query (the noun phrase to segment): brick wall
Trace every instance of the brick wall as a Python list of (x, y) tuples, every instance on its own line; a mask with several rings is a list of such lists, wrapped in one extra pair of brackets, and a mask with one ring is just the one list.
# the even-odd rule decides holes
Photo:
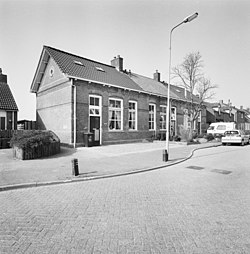
[[(117, 143), (127, 141), (133, 141), (151, 138), (152, 132), (148, 130), (148, 108), (149, 102), (158, 104), (158, 102), (156, 98), (140, 93), (129, 91), (124, 91), (123, 89), (105, 86), (97, 84), (80, 81), (74, 82), (77, 86), (77, 143), (83, 143), (83, 135), (84, 131), (89, 130), (89, 118), (88, 114), (89, 108), (89, 95), (97, 95), (102, 97), (102, 120), (101, 124), (102, 130), (102, 138), (103, 144), (112, 143)], [(108, 128), (108, 114), (109, 98), (123, 99), (123, 131), (110, 131)], [(128, 128), (128, 112), (129, 100), (136, 101), (138, 106), (138, 131), (130, 131)]]
[[(167, 105), (167, 99), (156, 96), (125, 90), (118, 88), (111, 87), (100, 85), (101, 84), (90, 83), (78, 80), (75, 83), (77, 87), (77, 143), (83, 143), (83, 133), (87, 130), (89, 130), (89, 95), (96, 95), (102, 97), (102, 120), (101, 124), (102, 130), (102, 144), (125, 142), (140, 141), (143, 139), (148, 139), (160, 132), (160, 105)], [(108, 128), (108, 110), (109, 98), (123, 99), (123, 131), (110, 131)], [(130, 100), (136, 101), (138, 108), (138, 131), (133, 131), (129, 130), (128, 123), (128, 106)], [(185, 107), (185, 103), (180, 101), (173, 101), (172, 106), (177, 108), (176, 134), (179, 134), (179, 125), (183, 125), (183, 108)], [(156, 131), (149, 131), (149, 125), (148, 121), (149, 117), (149, 113), (148, 108), (150, 103), (155, 104), (156, 106)]]

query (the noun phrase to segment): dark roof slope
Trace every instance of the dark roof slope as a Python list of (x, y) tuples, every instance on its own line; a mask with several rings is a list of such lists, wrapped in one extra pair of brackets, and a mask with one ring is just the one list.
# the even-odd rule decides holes
[[(132, 73), (127, 75), (145, 91), (145, 92), (167, 97), (167, 84), (165, 85), (162, 83), (155, 80), (138, 74)], [(175, 93), (172, 92), (170, 88), (170, 98), (178, 98)]]
[[(178, 98), (182, 100), (189, 101), (191, 101), (191, 94), (187, 89), (185, 93), (185, 88), (183, 87), (178, 86), (174, 85), (171, 85), (171, 89), (176, 95), (177, 93)], [(200, 102), (199, 97), (198, 97), (193, 94), (193, 101), (197, 103), (199, 103)]]
[[(44, 46), (36, 73), (31, 86), (31, 92), (36, 92), (38, 88), (43, 77), (42, 76), (46, 67), (47, 62), (50, 57), (54, 60), (64, 74), (69, 77), (113, 86), (135, 91), (167, 97), (167, 88), (168, 84), (163, 83), (147, 77), (133, 73), (120, 72), (110, 65), (105, 64), (76, 55), (57, 49), (48, 46)], [(176, 86), (171, 85), (170, 92), (170, 98), (178, 100), (190, 101), (190, 94), (191, 93), (187, 92), (187, 97), (185, 97), (184, 89)], [(197, 96), (195, 100), (197, 103)]]
[(86, 80), (99, 82), (100, 83), (112, 85), (128, 89), (141, 91), (142, 89), (127, 76), (127, 75), (116, 70), (113, 66), (105, 64), (88, 59), (72, 54), (50, 47), (44, 45), (44, 48), (54, 60), (58, 65), (62, 72), (68, 76)]
[[(168, 84), (166, 83), (159, 82), (151, 78), (146, 77), (138, 74), (132, 73), (128, 74), (132, 80), (140, 86), (145, 92), (167, 97)], [(181, 87), (177, 86), (171, 84), (170, 89), (170, 98), (173, 99), (185, 101), (191, 101), (191, 95), (189, 91), (186, 91), (186, 97), (185, 94), (185, 89)], [(197, 103), (198, 103), (199, 99), (195, 96), (193, 96), (193, 101)]]
[(18, 110), (18, 108), (11, 91), (7, 83), (0, 82), (0, 109), (5, 110), (14, 110), (14, 111)]

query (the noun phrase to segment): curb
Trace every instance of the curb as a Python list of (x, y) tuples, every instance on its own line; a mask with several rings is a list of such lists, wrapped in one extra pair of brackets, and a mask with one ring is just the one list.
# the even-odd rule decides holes
[(142, 173), (159, 169), (172, 166), (183, 162), (191, 158), (193, 155), (195, 151), (210, 148), (221, 146), (221, 144), (217, 144), (210, 146), (206, 147), (194, 148), (187, 157), (165, 165), (157, 166), (149, 168), (122, 173), (111, 174), (82, 178), (77, 178), (65, 180), (52, 181), (44, 182), (36, 182), (30, 183), (16, 184), (10, 185), (0, 186), (0, 192), (2, 191), (6, 191), (20, 189), (38, 187), (46, 186), (63, 184), (68, 183), (74, 183), (78, 182), (96, 180), (108, 178), (118, 177), (130, 175), (135, 174)]

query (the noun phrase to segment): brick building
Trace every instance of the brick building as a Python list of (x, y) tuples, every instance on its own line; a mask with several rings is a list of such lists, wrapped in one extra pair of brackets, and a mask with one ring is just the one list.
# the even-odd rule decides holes
[(7, 75), (6, 75), (2, 73), (2, 69), (0, 67), (0, 130), (10, 130), (17, 129), (17, 122), (18, 108), (7, 81)]
[[(160, 81), (160, 73), (156, 72), (153, 79), (142, 76), (123, 69), (123, 59), (119, 56), (111, 60), (111, 65), (104, 64), (56, 49), (44, 45), (31, 87), (31, 92), (36, 93), (36, 99), (37, 125), (39, 129), (49, 129), (55, 132), (60, 138), (62, 143), (64, 143), (76, 146), (83, 145), (84, 140), (83, 133), (89, 131), (94, 133), (94, 145), (111, 144), (115, 143), (140, 141), (144, 139), (148, 139), (165, 133), (166, 125), (167, 97), (167, 84)], [(171, 86), (171, 134), (174, 135), (178, 134), (178, 126), (188, 124), (188, 116), (186, 111), (187, 105), (190, 100), (190, 94), (183, 89), (175, 86)], [(201, 129), (201, 117), (197, 124), (197, 128)]]

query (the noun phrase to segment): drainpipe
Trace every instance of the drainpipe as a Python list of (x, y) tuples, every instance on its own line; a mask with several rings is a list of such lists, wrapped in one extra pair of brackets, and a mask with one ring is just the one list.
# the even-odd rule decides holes
[(73, 123), (73, 131), (74, 129), (73, 138), (74, 142), (73, 145), (75, 149), (76, 147), (76, 85), (74, 83), (74, 79), (72, 79), (72, 85), (74, 97), (74, 108)]

